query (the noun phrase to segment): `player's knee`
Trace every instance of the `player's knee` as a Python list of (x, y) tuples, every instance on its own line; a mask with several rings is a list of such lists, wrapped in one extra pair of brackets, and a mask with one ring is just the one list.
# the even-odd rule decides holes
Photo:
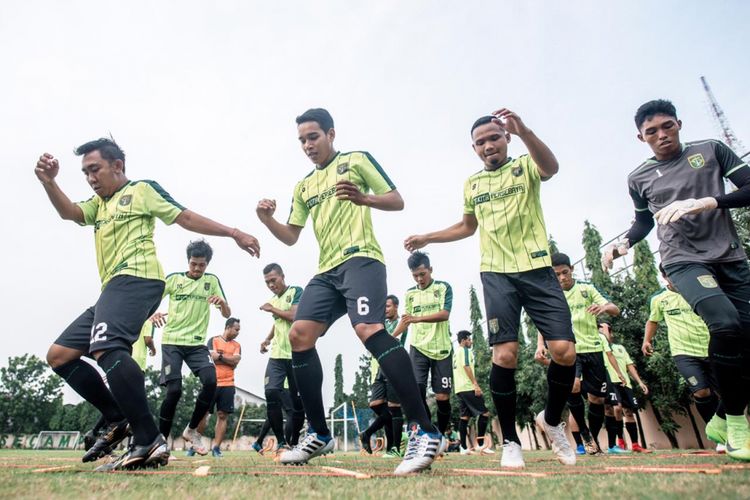
[(571, 392), (573, 394), (580, 395), (581, 391), (581, 379), (579, 378), (575, 378)]
[(369, 407), (372, 408), (380, 405), (385, 403), (385, 400), (381, 400), (376, 400), (372, 401), (369, 403)]
[(705, 322), (712, 336), (737, 336), (741, 334), (742, 327), (739, 314), (736, 308), (731, 306), (724, 296), (716, 296), (707, 298), (699, 302), (696, 306), (696, 311)]
[(221, 421), (226, 421), (228, 418), (229, 414), (226, 412), (222, 411), (218, 411), (217, 414), (217, 419)]
[(596, 396), (589, 394), (588, 397), (588, 401), (591, 403), (596, 404), (603, 405), (605, 401), (604, 397), (600, 396)]
[(623, 411), (623, 414), (626, 419), (630, 419), (634, 417), (634, 413), (632, 409), (627, 408), (623, 408), (622, 413)]
[(549, 348), (549, 352), (552, 359), (556, 364), (564, 366), (572, 366), (576, 360), (575, 344), (573, 342), (561, 341), (548, 342)]
[(609, 405), (605, 405), (605, 407), (604, 412), (605, 416), (613, 416), (615, 415), (615, 411), (613, 406)]
[(267, 402), (275, 404), (281, 404), (282, 398), (282, 391), (278, 389), (274, 388), (270, 388), (265, 390), (265, 394)]
[(57, 368), (72, 360), (73, 359), (66, 359), (69, 357), (65, 355), (64, 350), (60, 348), (57, 344), (52, 344), (49, 349), (46, 356), (46, 360), (49, 366), (53, 369)]
[(450, 397), (450, 394), (440, 393), (438, 394), (436, 394), (435, 397), (436, 401), (449, 401)]
[(510, 344), (500, 344), (493, 346), (492, 355), (493, 363), (504, 368), (517, 368), (517, 349), (513, 349), (509, 347), (503, 347)]
[(203, 369), (199, 372), (199, 378), (204, 389), (209, 390), (215, 390), (217, 384), (216, 373), (215, 368), (211, 366)]
[(711, 396), (711, 390), (708, 388), (704, 388), (698, 390), (693, 393), (693, 397), (696, 398), (707, 398)]
[(173, 400), (179, 400), (182, 394), (182, 383), (181, 379), (172, 380), (167, 382), (166, 389), (166, 398)]

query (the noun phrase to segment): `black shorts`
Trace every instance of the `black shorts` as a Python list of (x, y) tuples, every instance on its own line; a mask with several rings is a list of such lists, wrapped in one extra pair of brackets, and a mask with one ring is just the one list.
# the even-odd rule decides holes
[(182, 363), (185, 362), (194, 375), (198, 375), (199, 371), (207, 367), (216, 368), (206, 345), (189, 346), (162, 344), (162, 367), (160, 379), (160, 385), (166, 385), (168, 381), (177, 380), (182, 378)]
[(608, 381), (603, 352), (591, 352), (589, 353), (578, 353), (576, 356), (576, 378), (581, 378), (581, 391), (594, 396), (602, 397), (606, 396)]
[(392, 385), (385, 376), (380, 367), (374, 381), (371, 385), (371, 391), (370, 402), (381, 400), (396, 404), (400, 404), (400, 401)]
[(488, 411), (485, 404), (484, 398), (475, 394), (473, 390), (471, 391), (464, 391), (456, 394), (459, 401), (459, 409), (461, 417), (477, 417), (487, 413)]
[(127, 275), (117, 275), (107, 283), (95, 305), (85, 311), (64, 330), (54, 343), (86, 353), (91, 353), (118, 348), (125, 348), (131, 353), (133, 344), (140, 336), (141, 330), (145, 322), (156, 310), (161, 301), (165, 285), (163, 281), (139, 278)]
[(518, 273), (481, 272), (488, 329), (488, 339), (490, 345), (508, 342), (518, 342), (521, 312), (522, 307), (532, 320), (545, 340), (568, 340), (575, 343), (570, 310), (562, 290), (552, 268), (547, 267)]
[(330, 325), (343, 315), (348, 313), (352, 326), (362, 323), (369, 324), (385, 323), (385, 303), (387, 294), (386, 269), (384, 264), (374, 259), (363, 257), (353, 257), (331, 270), (314, 276), (305, 288), (296, 311), (295, 320), (310, 320)]
[(410, 349), (410, 356), (417, 383), (421, 385), (427, 386), (428, 374), (431, 379), (431, 385), (433, 393), (438, 394), (450, 394), (452, 383), (452, 353), (445, 358), (440, 360), (436, 360), (428, 357), (412, 346)]
[(619, 393), (617, 389), (614, 384), (608, 380), (606, 393), (605, 398), (605, 405), (616, 406), (620, 404), (620, 398)]
[(235, 386), (224, 386), (216, 388), (215, 396), (210, 409), (210, 413), (215, 413), (216, 410), (230, 414), (234, 412), (234, 408)]
[(294, 383), (294, 377), (291, 359), (282, 359), (270, 358), (268, 361), (265, 373), (264, 382), (264, 390), (284, 390), (284, 384), (285, 380), (289, 379), (289, 389), (293, 387), (296, 393), (296, 386)]
[(637, 411), (639, 407), (634, 392), (631, 388), (626, 386), (621, 383), (615, 383), (611, 385), (613, 385), (618, 395), (618, 399), (619, 403), (622, 407), (630, 410)]
[(692, 393), (708, 388), (717, 393), (717, 383), (712, 370), (710, 362), (708, 358), (685, 355), (675, 355), (673, 359), (680, 374), (688, 385), (689, 389)]

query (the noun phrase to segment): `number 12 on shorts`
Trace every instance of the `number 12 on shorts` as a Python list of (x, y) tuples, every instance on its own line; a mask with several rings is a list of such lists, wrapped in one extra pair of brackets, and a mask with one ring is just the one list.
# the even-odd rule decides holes
[(102, 322), (92, 326), (90, 345), (96, 342), (107, 341), (107, 336), (103, 334), (105, 334), (107, 330), (108, 326), (105, 322)]

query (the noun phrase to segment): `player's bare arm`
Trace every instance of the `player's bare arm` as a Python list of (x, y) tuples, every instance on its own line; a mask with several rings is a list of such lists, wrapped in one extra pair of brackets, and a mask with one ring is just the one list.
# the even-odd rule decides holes
[(406, 317), (407, 324), (422, 323), (437, 323), (447, 321), (449, 321), (450, 311), (444, 310), (432, 314), (421, 316), (412, 316), (404, 313), (403, 317)]
[(642, 392), (646, 395), (650, 392), (646, 384), (642, 381), (635, 365), (631, 363), (627, 365), (627, 369), (632, 379), (637, 382)]
[(279, 309), (275, 307), (269, 303), (264, 303), (260, 308), (262, 311), (271, 313), (275, 317), (277, 317), (289, 322), (293, 322), (295, 314), (296, 314), (297, 306), (296, 304), (290, 307), (290, 309), (285, 311)]
[(656, 334), (658, 326), (658, 323), (649, 320), (646, 322), (644, 339), (641, 349), (644, 355), (648, 357), (652, 355), (654, 351), (653, 344), (652, 346), (653, 339)]
[(587, 312), (592, 315), (597, 316), (603, 314), (607, 314), (610, 316), (617, 316), (621, 313), (619, 307), (614, 304), (610, 302), (603, 305), (593, 304), (587, 308)]
[(84, 217), (82, 209), (70, 200), (57, 184), (55, 179), (59, 172), (59, 164), (58, 160), (48, 153), (44, 153), (39, 159), (35, 167), (35, 173), (38, 179), (42, 184), (52, 204), (62, 219), (67, 220), (71, 220), (80, 224), (84, 223)]
[(404, 242), (405, 249), (410, 252), (420, 249), (431, 243), (443, 243), (461, 240), (473, 235), (476, 231), (478, 224), (476, 217), (472, 214), (464, 214), (461, 221), (445, 229), (420, 235), (413, 235), (406, 238)]
[(275, 335), (275, 330), (273, 326), (272, 326), (269, 333), (265, 339), (261, 342), (260, 347), (260, 354), (264, 354), (268, 352), (268, 348)]
[(532, 158), (537, 165), (540, 175), (543, 180), (547, 180), (556, 174), (559, 170), (559, 163), (550, 149), (535, 135), (533, 131), (526, 126), (517, 114), (506, 108), (502, 108), (492, 113), (499, 121), (504, 130), (519, 137), (523, 142)]
[(401, 211), (404, 207), (404, 201), (400, 194), (396, 189), (383, 194), (368, 194), (362, 193), (358, 187), (352, 182), (345, 180), (339, 180), (336, 185), (336, 198), (343, 201), (349, 201), (358, 206), (366, 206), (385, 211)]
[(231, 228), (210, 219), (190, 210), (186, 209), (175, 219), (176, 223), (185, 229), (194, 232), (206, 235), (214, 236), (231, 237), (241, 249), (247, 252), (252, 256), (256, 257), (260, 257), (260, 247), (258, 241), (255, 237), (236, 228)]
[(621, 383), (624, 385), (626, 380), (624, 376), (619, 367), (619, 365), (613, 353), (610, 351), (606, 353), (606, 355), (610, 364), (616, 372)]
[(144, 342), (148, 348), (149, 356), (153, 357), (156, 355), (156, 351), (155, 344), (153, 340), (153, 337), (149, 336), (144, 336)]
[(211, 304), (219, 306), (221, 313), (224, 318), (229, 318), (231, 315), (231, 309), (226, 301), (222, 297), (215, 295), (210, 296), (206, 299)]
[(273, 216), (276, 209), (276, 201), (269, 199), (261, 199), (256, 208), (256, 213), (259, 219), (271, 232), (278, 240), (289, 246), (293, 245), (298, 241), (302, 227), (289, 224), (283, 224), (277, 221)]
[(147, 320), (151, 321), (154, 326), (161, 328), (165, 326), (167, 321), (167, 317), (168, 313), (162, 313), (157, 311)]

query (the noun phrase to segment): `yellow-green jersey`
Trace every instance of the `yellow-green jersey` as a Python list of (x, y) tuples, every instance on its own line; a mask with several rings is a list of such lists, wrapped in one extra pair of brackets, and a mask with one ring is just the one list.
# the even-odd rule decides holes
[(653, 296), (650, 301), (650, 310), (649, 321), (658, 323), (665, 320), (668, 331), (668, 340), (672, 356), (681, 355), (700, 357), (708, 357), (709, 332), (705, 323), (691, 308), (685, 299), (678, 293), (668, 289), (664, 289)]
[[(632, 388), (632, 383), (627, 368), (628, 365), (633, 364), (632, 360), (624, 346), (620, 344), (609, 344), (606, 338), (602, 335), (601, 339), (604, 345), (607, 346), (607, 352), (611, 351), (617, 362), (619, 369), (625, 380), (625, 386)], [(609, 357), (605, 355), (605, 365), (607, 369), (610, 380), (613, 383), (620, 383), (619, 376), (610, 362)]]
[[(450, 312), (452, 305), (452, 288), (447, 282), (433, 280), (426, 288), (420, 289), (416, 286), (408, 290), (405, 297), (405, 313), (417, 317), (431, 315), (444, 310)], [(449, 320), (432, 323), (414, 323), (410, 324), (411, 334), (411, 345), (429, 358), (436, 360), (444, 359), (451, 354), (452, 348), (450, 333)]]
[(206, 272), (198, 279), (191, 278), (184, 272), (167, 275), (164, 294), (170, 296), (167, 321), (162, 334), (162, 344), (190, 346), (202, 345), (206, 344), (206, 334), (209, 322), (211, 305), (208, 301), (208, 297), (215, 296), (221, 297), (226, 303), (226, 297), (217, 276)]
[(470, 214), (476, 217), (480, 231), (481, 271), (486, 272), (509, 273), (521, 272), (551, 266), (547, 235), (540, 199), (541, 177), (537, 166), (529, 155), (524, 155), (516, 159), (509, 159), (504, 165), (493, 171), (483, 170), (469, 177), (464, 186), (464, 214)]
[(336, 183), (343, 180), (349, 181), (356, 185), (362, 193), (372, 192), (378, 195), (395, 190), (395, 186), (372, 156), (366, 152), (338, 153), (329, 163), (314, 170), (295, 186), (288, 224), (303, 227), (309, 215), (312, 219), (314, 232), (319, 245), (319, 262), (318, 273), (322, 273), (335, 267), (353, 257), (368, 257), (384, 263), (382, 251), (375, 237), (369, 207), (356, 205), (348, 201), (343, 201), (336, 198)]
[(455, 393), (470, 391), (474, 391), (474, 385), (466, 372), (465, 367), (470, 367), (472, 372), (476, 377), (474, 370), (474, 359), (473, 350), (467, 347), (460, 347), (453, 353), (453, 385)]
[[(289, 337), (289, 333), (292, 323), (280, 317), (274, 316), (274, 336), (271, 343), (270, 350), (270, 358), (275, 359), (291, 359), (291, 347)], [(275, 308), (284, 311), (289, 311), (291, 308), (299, 303), (303, 291), (301, 287), (295, 286), (288, 286), (286, 290), (280, 295), (274, 295), (268, 302)]]
[(572, 288), (563, 292), (568, 303), (571, 313), (573, 329), (575, 337), (577, 353), (599, 352), (603, 350), (597, 323), (597, 317), (587, 312), (588, 308), (593, 305), (604, 305), (610, 302), (593, 284), (580, 281), (576, 281)]
[(105, 199), (97, 195), (86, 201), (77, 203), (83, 213), (84, 221), (83, 225), (94, 225), (94, 230), (97, 264), (103, 288), (112, 277), (119, 275), (128, 275), (141, 278), (163, 280), (164, 276), (163, 270), (157, 258), (153, 237), (156, 217), (166, 224), (172, 224), (185, 208), (178, 203), (154, 181), (129, 181), (109, 198)]
[(153, 337), (153, 325), (150, 321), (146, 321), (141, 330), (138, 340), (133, 344), (131, 357), (139, 366), (142, 371), (145, 371), (147, 363), (147, 347), (144, 340), (146, 336)]

